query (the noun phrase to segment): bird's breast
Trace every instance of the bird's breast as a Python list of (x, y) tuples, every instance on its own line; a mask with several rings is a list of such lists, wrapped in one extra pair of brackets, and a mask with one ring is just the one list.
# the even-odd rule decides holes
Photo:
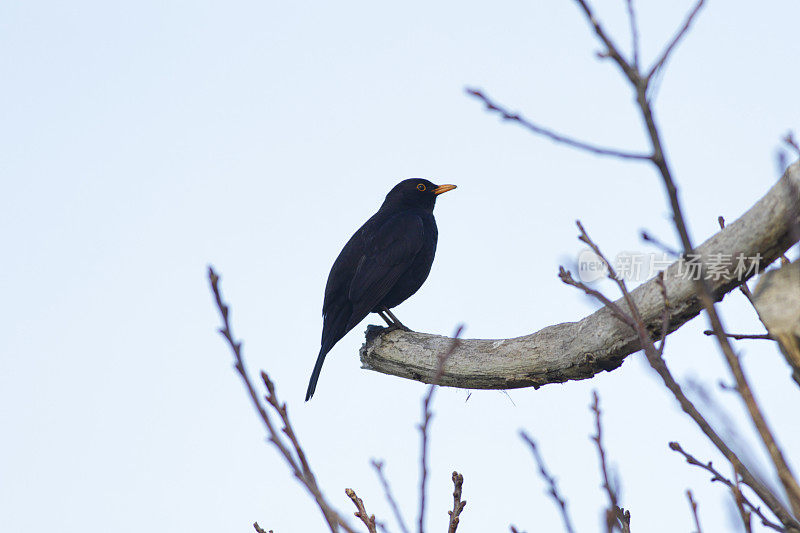
[(423, 243), (407, 270), (401, 276), (375, 309), (376, 311), (384, 307), (392, 308), (400, 304), (418, 291), (429, 275), (435, 255), (438, 238), (438, 230), (433, 215), (425, 214), (429, 216), (422, 217), (423, 223)]

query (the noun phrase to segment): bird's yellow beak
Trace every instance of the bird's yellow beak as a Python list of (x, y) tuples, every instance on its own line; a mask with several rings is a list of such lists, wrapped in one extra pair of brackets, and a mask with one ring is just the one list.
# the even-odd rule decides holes
[(457, 186), (456, 185), (448, 184), (444, 184), (446, 185), (441, 185), (434, 189), (434, 194), (437, 195), (444, 193), (457, 188)]

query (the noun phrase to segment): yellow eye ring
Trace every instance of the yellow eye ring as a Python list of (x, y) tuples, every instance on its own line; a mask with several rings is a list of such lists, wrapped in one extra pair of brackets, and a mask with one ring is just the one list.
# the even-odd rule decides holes
[(420, 183), (421, 184), (418, 184), (416, 188), (420, 191), (423, 192), (426, 190), (426, 186), (424, 184)]

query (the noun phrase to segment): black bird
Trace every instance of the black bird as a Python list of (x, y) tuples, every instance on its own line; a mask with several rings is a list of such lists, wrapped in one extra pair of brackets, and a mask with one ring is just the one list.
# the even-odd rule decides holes
[(438, 195), (456, 188), (455, 185), (436, 185), (425, 179), (414, 178), (401, 181), (387, 195), (378, 212), (359, 228), (346, 244), (333, 264), (326, 285), (323, 307), (323, 328), (320, 351), (311, 376), (306, 396), (306, 402), (313, 396), (325, 357), (335, 344), (371, 312), (378, 313), (391, 328), (405, 328), (390, 310), (417, 292), (429, 274), (437, 247), (438, 232), (433, 213), (434, 206)]

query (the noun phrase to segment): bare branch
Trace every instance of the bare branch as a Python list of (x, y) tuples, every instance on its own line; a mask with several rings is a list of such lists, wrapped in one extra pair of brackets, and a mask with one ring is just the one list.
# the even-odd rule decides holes
[[(653, 74), (663, 66), (676, 46), (685, 35), (705, 2), (700, 0), (688, 16), (685, 22), (646, 76), (626, 60), (593, 13), (585, 0), (576, 0), (600, 40), (607, 47), (602, 56), (611, 58), (623, 72), (632, 86), (652, 148), (650, 159), (661, 175), (673, 214), (673, 219), (685, 256), (693, 255), (698, 251), (692, 243), (675, 184), (648, 96), (648, 85)], [(737, 356), (730, 343), (714, 304), (722, 293), (702, 276), (693, 283), (694, 297), (705, 311), (720, 347), (736, 382), (736, 387), (767, 450), (796, 515), (800, 515), (800, 489), (756, 401)], [(788, 528), (797, 529), (797, 520), (767, 488), (749, 473), (741, 462), (686, 397), (672, 376), (652, 341), (652, 313), (644, 310), (620, 280), (616, 279), (635, 327), (635, 331), (650, 363), (679, 402), (683, 410), (692, 417), (702, 430), (741, 474), (744, 479)], [(783, 225), (787, 242), (796, 242), (800, 237), (797, 230), (800, 210), (785, 207), (783, 214), (788, 220), (771, 219), (771, 225)], [(797, 203), (800, 189), (790, 180), (783, 179), (784, 193), (790, 206)], [(674, 304), (684, 301), (680, 293), (675, 293), (668, 280), (662, 285), (665, 292), (669, 292)], [(702, 273), (707, 261), (700, 262)], [(605, 310), (617, 317), (610, 308)]]
[[(735, 469), (742, 472), (748, 483), (781, 520), (793, 527), (796, 522), (789, 512), (785, 510), (779, 500), (756, 478), (749, 471), (735, 454), (711, 427), (705, 419), (683, 393), (680, 387), (672, 376), (662, 358), (664, 344), (657, 350), (645, 327), (637, 307), (628, 293), (625, 283), (617, 277), (614, 271), (609, 267), (609, 278), (616, 281), (628, 304), (634, 319), (635, 327), (643, 344), (644, 351), (649, 363), (659, 373), (668, 389), (672, 392), (685, 412), (693, 418), (700, 428), (731, 462)], [(577, 223), (581, 233), (581, 240), (590, 246), (595, 253), (604, 261), (608, 263), (599, 248), (589, 237), (580, 223)], [(662, 294), (666, 309), (670, 306), (662, 276), (660, 276)], [(601, 461), (604, 465), (604, 458), (601, 451)], [(599, 429), (599, 409), (597, 409), (598, 423)], [(598, 428), (598, 440), (601, 433)], [(612, 492), (610, 497), (614, 500)]]
[(641, 231), (641, 237), (644, 241), (649, 242), (667, 254), (673, 257), (678, 257), (680, 254), (671, 247), (665, 244), (661, 241), (647, 232), (645, 231)]
[[(590, 437), (597, 447), (603, 482), (603, 488), (608, 497), (608, 506), (605, 513), (606, 533), (612, 533), (615, 527), (619, 525), (619, 521), (618, 514), (621, 510), (618, 506), (616, 487), (612, 485), (607, 464), (605, 452), (602, 442), (602, 436), (601, 413), (599, 405), (599, 399), (596, 389), (592, 393), (592, 403), (590, 408), (595, 416), (595, 428), (596, 434)], [(630, 513), (628, 511), (628, 522)]]
[[(726, 337), (738, 340), (750, 339), (775, 340), (768, 334), (743, 334), (725, 333)], [(711, 330), (704, 330), (703, 334), (707, 336), (714, 336), (715, 332)]]
[[(671, 52), (688, 30), (694, 18), (704, 4), (704, 0), (700, 0), (687, 18), (684, 24), (645, 77), (624, 59), (591, 10), (585, 0), (576, 0), (600, 39), (607, 46), (607, 53), (625, 74), (635, 92), (638, 106), (652, 146), (651, 160), (660, 173), (668, 195), (676, 229), (686, 256), (694, 254), (695, 250), (690, 237), (676, 187), (663, 145), (652, 107), (647, 95), (647, 87), (653, 73), (663, 65)], [(753, 394), (740, 362), (727, 337), (721, 320), (714, 305), (714, 292), (705, 279), (695, 281), (695, 291), (707, 315), (721, 350), (736, 382), (737, 389), (756, 429), (769, 454), (795, 514), (800, 516), (800, 487), (783, 454)], [(791, 238), (798, 238), (797, 223), (792, 223), (790, 227)], [(788, 187), (790, 202), (795, 203), (796, 190)], [(788, 213), (788, 218), (792, 219), (798, 215), (798, 210)], [(632, 305), (633, 317), (637, 323), (637, 330), (640, 322)], [(626, 303), (631, 299), (624, 293)]]
[[(266, 400), (268, 406), (277, 413), (283, 424), (282, 431), (278, 431), (247, 373), (242, 353), (242, 342), (235, 339), (229, 320), (229, 307), (224, 302), (219, 285), (220, 278), (210, 266), (208, 270), (209, 281), (223, 324), (219, 331), (226, 340), (235, 358), (235, 368), (240, 375), (251, 400), (267, 430), (269, 442), (273, 444), (289, 466), (295, 476), (307, 489), (318, 505), (332, 533), (337, 533), (340, 526), (349, 533), (356, 533), (353, 529), (325, 499), (289, 421), (286, 404), (281, 404), (277, 398), (274, 385), (264, 371), (260, 373), (268, 393)], [(292, 450), (283, 440), (281, 432), (288, 437)]]
[(454, 503), (452, 511), (448, 511), (449, 519), (448, 533), (455, 533), (459, 524), (460, 518), (460, 514), (463, 510), (467, 502), (461, 499), (463, 482), (463, 476), (457, 472), (455, 470), (452, 474), (452, 478), (454, 485), (454, 490), (453, 495)]
[[(634, 323), (633, 327), (636, 331), (647, 359), (652, 368), (658, 373), (664, 383), (679, 403), (681, 407), (695, 422), (701, 430), (726, 457), (742, 476), (745, 481), (769, 507), (772, 511), (785, 525), (793, 527), (799, 524), (778, 498), (756, 477), (750, 472), (735, 453), (711, 426), (684, 393), (679, 385), (672, 375), (650, 336), (637, 305), (627, 290), (625, 283), (618, 279), (614, 271), (609, 268), (608, 274), (609, 278), (616, 282), (629, 308)], [(579, 222), (578, 226), (581, 232), (581, 240), (589, 245), (601, 259), (607, 262), (599, 248), (591, 239)], [(666, 286), (662, 283), (662, 297), (667, 306), (669, 301), (667, 297)]]
[[(624, 71), (636, 93), (638, 105), (650, 139), (653, 151), (652, 162), (659, 171), (668, 194), (673, 214), (673, 220), (684, 250), (687, 256), (695, 252), (682, 211), (675, 182), (664, 151), (660, 133), (656, 124), (653, 109), (647, 97), (647, 83), (652, 73), (662, 65), (679, 41), (686, 33), (696, 15), (702, 7), (704, 0), (700, 0), (687, 18), (683, 26), (643, 81), (638, 71), (630, 66), (616, 51), (597, 20), (592, 16), (584, 0), (575, 0), (582, 6), (592, 22), (596, 32), (609, 48), (611, 55)], [(800, 515), (800, 485), (791, 470), (756, 400), (743, 371), (738, 357), (727, 338), (722, 322), (714, 306), (714, 294), (705, 279), (695, 281), (695, 289), (705, 310), (722, 352), (737, 384), (737, 389), (764, 444), (787, 494), (795, 515)], [(792, 203), (796, 203), (797, 190), (792, 189), (792, 182), (787, 181), (791, 194), (787, 195)], [(794, 233), (793, 237), (797, 239), (797, 222), (790, 223), (790, 233)], [(787, 214), (790, 219), (799, 215), (796, 208), (793, 213)]]
[(746, 510), (744, 504), (744, 497), (741, 491), (738, 475), (734, 472), (734, 482), (731, 490), (733, 494), (736, 506), (739, 512), (746, 533), (752, 533), (752, 514)]
[[(715, 308), (713, 292), (704, 279), (695, 281), (696, 290), (727, 363), (736, 382), (736, 389), (740, 395), (754, 425), (769, 454), (779, 478), (786, 492), (795, 515), (800, 516), (800, 487), (783, 454), (756, 400), (741, 366), (741, 362), (730, 343), (721, 320)], [(693, 249), (669, 167), (661, 149), (660, 135), (653, 120), (650, 105), (643, 97), (639, 101), (642, 113), (647, 123), (651, 139), (660, 157), (655, 158), (654, 162), (659, 169), (669, 194), (673, 210), (673, 218), (684, 248), (684, 254), (691, 254)], [(792, 203), (796, 201), (791, 195), (787, 195)], [(794, 215), (788, 214), (789, 218), (798, 214), (796, 209)], [(794, 228), (797, 222), (789, 224)]]
[(600, 40), (606, 46), (606, 51), (603, 55), (611, 58), (623, 72), (629, 80), (640, 80), (641, 78), (637, 69), (629, 63), (622, 55), (616, 45), (595, 16), (588, 4), (585, 0), (576, 0), (576, 2), (582, 10), (587, 20)]
[(369, 515), (365, 508), (362, 499), (358, 497), (354, 490), (350, 488), (345, 489), (346, 494), (356, 506), (357, 510), (354, 515), (364, 523), (370, 533), (377, 533), (376, 519), (374, 515)]
[(697, 529), (695, 533), (702, 533), (702, 529), (700, 525), (699, 518), (697, 511), (698, 506), (693, 497), (691, 490), (687, 490), (686, 492), (689, 502), (695, 524)]
[(550, 139), (555, 142), (566, 145), (599, 155), (616, 157), (626, 159), (643, 160), (647, 160), (651, 157), (646, 154), (641, 154), (617, 150), (598, 146), (563, 135), (544, 127), (531, 122), (517, 113), (512, 113), (505, 108), (493, 101), (481, 91), (477, 89), (466, 88), (466, 93), (482, 101), (489, 111), (498, 113), (503, 119), (515, 122), (532, 132)]
[[(626, 356), (642, 348), (638, 334), (605, 307), (577, 322), (553, 325), (523, 337), (491, 340), (462, 339), (450, 358), (440, 381), (440, 385), (474, 389), (507, 389), (542, 385), (589, 378), (600, 372), (618, 368)], [(790, 230), (792, 222), (800, 222), (800, 215), (792, 209), (792, 202), (783, 185), (786, 180), (797, 184), (800, 192), (800, 162), (788, 168), (782, 180), (747, 212), (694, 250), (705, 262), (712, 257), (741, 255), (748, 258), (760, 255), (762, 264), (769, 264), (795, 243)], [(437, 356), (451, 347), (451, 339), (443, 336), (371, 327), (367, 331), (367, 341), (361, 349), (361, 360), (364, 368), (428, 383), (436, 371)], [(664, 272), (664, 283), (670, 296), (669, 332), (673, 331), (698, 314), (702, 307), (694, 281), (687, 273), (685, 264), (678, 260)], [(648, 329), (655, 338), (661, 334), (664, 303), (657, 280), (652, 279), (630, 292)], [(737, 276), (727, 277), (707, 280), (716, 300), (743, 283)], [(623, 298), (614, 303), (623, 310), (627, 307)]]
[[(707, 471), (712, 474), (711, 483), (718, 481), (725, 485), (733, 492), (735, 488), (734, 483), (721, 474), (713, 465), (711, 461), (704, 463), (698, 460), (682, 448), (678, 442), (669, 442), (670, 449), (679, 453), (683, 456), (690, 465), (697, 466)], [(742, 495), (742, 503), (752, 512), (758, 516), (761, 520), (763, 525), (777, 531), (784, 531), (784, 528), (766, 518), (759, 507), (755, 505)], [(699, 530), (699, 522), (697, 525)], [(799, 523), (796, 527), (800, 527)]]
[(686, 18), (683, 25), (664, 49), (659, 58), (651, 67), (647, 75), (647, 80), (651, 79), (656, 72), (665, 64), (672, 52), (681, 40), (687, 33), (693, 21), (703, 6), (705, 1), (706, 0), (699, 0), (695, 5)]
[[(663, 150), (660, 134), (656, 125), (653, 111), (647, 96), (647, 85), (653, 73), (664, 64), (671, 52), (688, 30), (694, 18), (705, 1), (700, 0), (687, 18), (683, 26), (665, 49), (661, 57), (652, 68), (647, 76), (643, 78), (638, 70), (626, 61), (584, 0), (576, 0), (599, 38), (607, 46), (607, 55), (613, 59), (624, 73), (636, 92), (637, 100), (654, 152), (649, 158), (660, 172), (668, 194), (673, 213), (673, 219), (684, 249), (684, 253), (688, 255), (694, 252), (683, 215), (675, 184)], [(721, 321), (715, 310), (712, 291), (703, 279), (695, 283), (695, 288), (706, 311), (721, 348), (737, 383), (737, 388), (768, 451), (796, 513), (800, 515), (800, 488), (783, 456), (743, 374), (738, 358), (727, 340)], [(625, 301), (630, 303), (630, 297), (624, 293)], [(633, 314), (637, 324), (642, 322)], [(635, 307), (631, 305), (631, 311), (635, 313)]]
[[(590, 247), (594, 252), (605, 264), (608, 270), (608, 278), (615, 282), (623, 295), (623, 299), (628, 307), (634, 330), (638, 333), (640, 339), (645, 345), (645, 350), (648, 346), (652, 346), (652, 340), (636, 303), (627, 288), (625, 281), (617, 275), (610, 263), (596, 244), (591, 240), (580, 221), (575, 221), (580, 233), (579, 239)], [(663, 273), (659, 273), (657, 279), (661, 281), (659, 288), (662, 292), (662, 296), (665, 303), (667, 302), (665, 294), (666, 289), (663, 283)], [(667, 329), (662, 325), (662, 330)]]
[(633, 66), (637, 71), (639, 68), (639, 40), (638, 25), (636, 19), (636, 15), (633, 0), (626, 0), (627, 9), (630, 28), (632, 41)]
[[(529, 446), (539, 469), (539, 473), (544, 480), (548, 487), (548, 493), (555, 502), (558, 507), (564, 523), (565, 530), (569, 533), (575, 533), (566, 508), (566, 502), (561, 496), (558, 490), (555, 478), (550, 475), (534, 441), (523, 431), (520, 432), (521, 437)], [(512, 525), (512, 531), (516, 531)]]
[(379, 461), (373, 460), (372, 465), (375, 469), (383, 487), (385, 494), (385, 496), (394, 514), (400, 528), (403, 533), (407, 533), (409, 532), (399, 508), (393, 496), (388, 480), (383, 472), (383, 462)]
[(800, 157), (800, 145), (795, 139), (792, 131), (788, 131), (783, 140), (784, 142), (793, 149), (798, 157)]
[(789, 499), (790, 504), (795, 514), (800, 516), (800, 486), (786, 461), (780, 448), (757, 402), (744, 373), (738, 356), (733, 349), (719, 317), (716, 312), (711, 294), (701, 281), (698, 285), (700, 294), (715, 335), (736, 382), (736, 387), (767, 450)]
[(457, 327), (449, 349), (438, 356), (437, 368), (422, 404), (422, 422), (419, 427), (421, 434), (421, 447), (420, 466), (421, 470), (420, 489), (420, 497), (418, 527), (419, 533), (424, 533), (424, 521), (426, 498), (428, 425), (432, 415), (430, 408), (434, 392), (440, 381), (444, 371), (445, 363), (457, 348), (459, 342), (459, 338), (464, 328), (463, 323)]
[(616, 282), (621, 282), (621, 278), (617, 274), (614, 269), (612, 264), (605, 256), (598, 246), (591, 240), (582, 224), (580, 220), (576, 220), (576, 225), (580, 233), (578, 239), (589, 246), (592, 251), (603, 261), (607, 269), (609, 279)]
[(613, 302), (600, 292), (590, 287), (583, 283), (573, 279), (570, 272), (566, 271), (563, 267), (559, 267), (559, 271), (558, 275), (562, 282), (566, 284), (582, 290), (588, 295), (597, 299), (605, 305), (612, 313), (618, 319), (632, 328), (635, 328), (632, 318), (627, 315), (615, 302)]

